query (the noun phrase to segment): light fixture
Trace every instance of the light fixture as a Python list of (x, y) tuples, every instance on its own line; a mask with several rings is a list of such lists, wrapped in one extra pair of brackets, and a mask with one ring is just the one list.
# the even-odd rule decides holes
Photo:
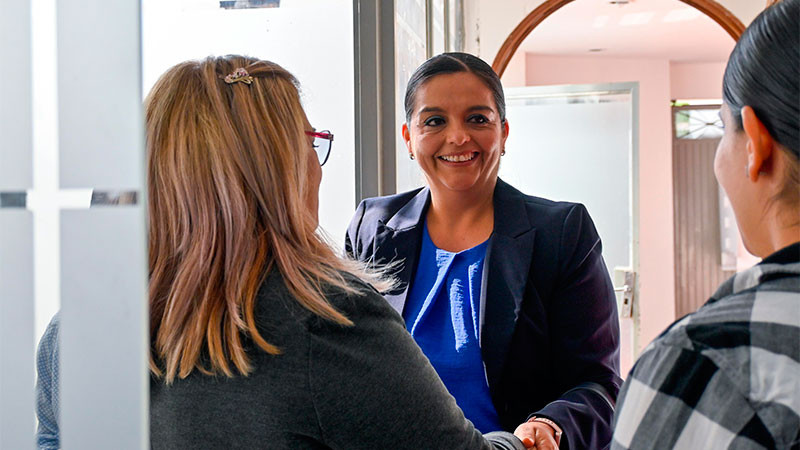
[(645, 25), (649, 23), (653, 18), (656, 14), (653, 12), (639, 12), (637, 13), (631, 13), (623, 15), (618, 24), (621, 26), (636, 26)]

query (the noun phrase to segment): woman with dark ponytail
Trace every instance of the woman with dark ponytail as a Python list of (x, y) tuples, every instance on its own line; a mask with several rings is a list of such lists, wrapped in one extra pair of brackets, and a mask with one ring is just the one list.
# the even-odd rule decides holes
[(723, 103), (720, 113), (725, 129), (715, 157), (715, 175), (731, 201), (743, 241), (749, 252), (763, 258), (762, 262), (725, 282), (702, 308), (678, 321), (646, 348), (623, 385), (616, 415), (612, 448), (748, 448), (800, 449), (800, 0), (782, 0), (761, 13), (744, 32), (730, 56), (723, 82)]

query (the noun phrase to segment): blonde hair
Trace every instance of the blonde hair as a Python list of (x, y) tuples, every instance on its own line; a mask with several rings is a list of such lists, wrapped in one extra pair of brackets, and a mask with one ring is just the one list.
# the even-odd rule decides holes
[[(281, 352), (259, 334), (253, 314), (258, 290), (269, 270), (277, 270), (294, 298), (311, 312), (339, 324), (352, 325), (348, 319), (327, 302), (322, 286), (334, 287), (353, 294), (359, 290), (343, 278), (342, 270), (377, 282), (381, 280), (361, 270), (353, 262), (340, 259), (316, 232), (316, 218), (307, 205), (308, 140), (304, 133), (307, 121), (299, 99), (297, 79), (277, 64), (234, 55), (180, 63), (163, 74), (145, 100), (147, 136), (151, 355), (150, 370), (170, 383), (177, 377), (184, 378), (196, 369), (205, 374), (246, 375), (252, 369), (241, 339), (248, 335), (257, 346), (272, 355)], [(254, 78), (252, 84), (224, 82), (223, 77), (242, 67)]]

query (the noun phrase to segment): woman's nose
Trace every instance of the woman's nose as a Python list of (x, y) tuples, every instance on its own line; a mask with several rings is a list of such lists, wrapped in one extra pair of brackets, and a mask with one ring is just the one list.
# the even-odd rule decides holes
[(447, 142), (453, 145), (460, 146), (471, 140), (468, 132), (463, 125), (459, 124), (452, 124), (448, 127), (447, 134)]

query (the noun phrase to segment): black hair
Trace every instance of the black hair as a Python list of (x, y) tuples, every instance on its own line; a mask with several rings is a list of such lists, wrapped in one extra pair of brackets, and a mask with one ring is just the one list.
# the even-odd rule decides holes
[(738, 129), (742, 128), (741, 107), (750, 106), (775, 140), (786, 148), (796, 158), (800, 157), (800, 0), (782, 0), (761, 12), (746, 29), (732, 51), (725, 72), (723, 82), (723, 99), (728, 106)]
[(410, 122), (414, 106), (415, 98), (418, 88), (430, 79), (438, 75), (462, 72), (467, 72), (476, 75), (492, 92), (501, 121), (506, 122), (506, 111), (505, 100), (502, 85), (498, 76), (488, 64), (479, 58), (470, 54), (457, 52), (439, 54), (429, 59), (419, 66), (409, 79), (406, 90), (404, 104), (405, 108), (406, 122)]

